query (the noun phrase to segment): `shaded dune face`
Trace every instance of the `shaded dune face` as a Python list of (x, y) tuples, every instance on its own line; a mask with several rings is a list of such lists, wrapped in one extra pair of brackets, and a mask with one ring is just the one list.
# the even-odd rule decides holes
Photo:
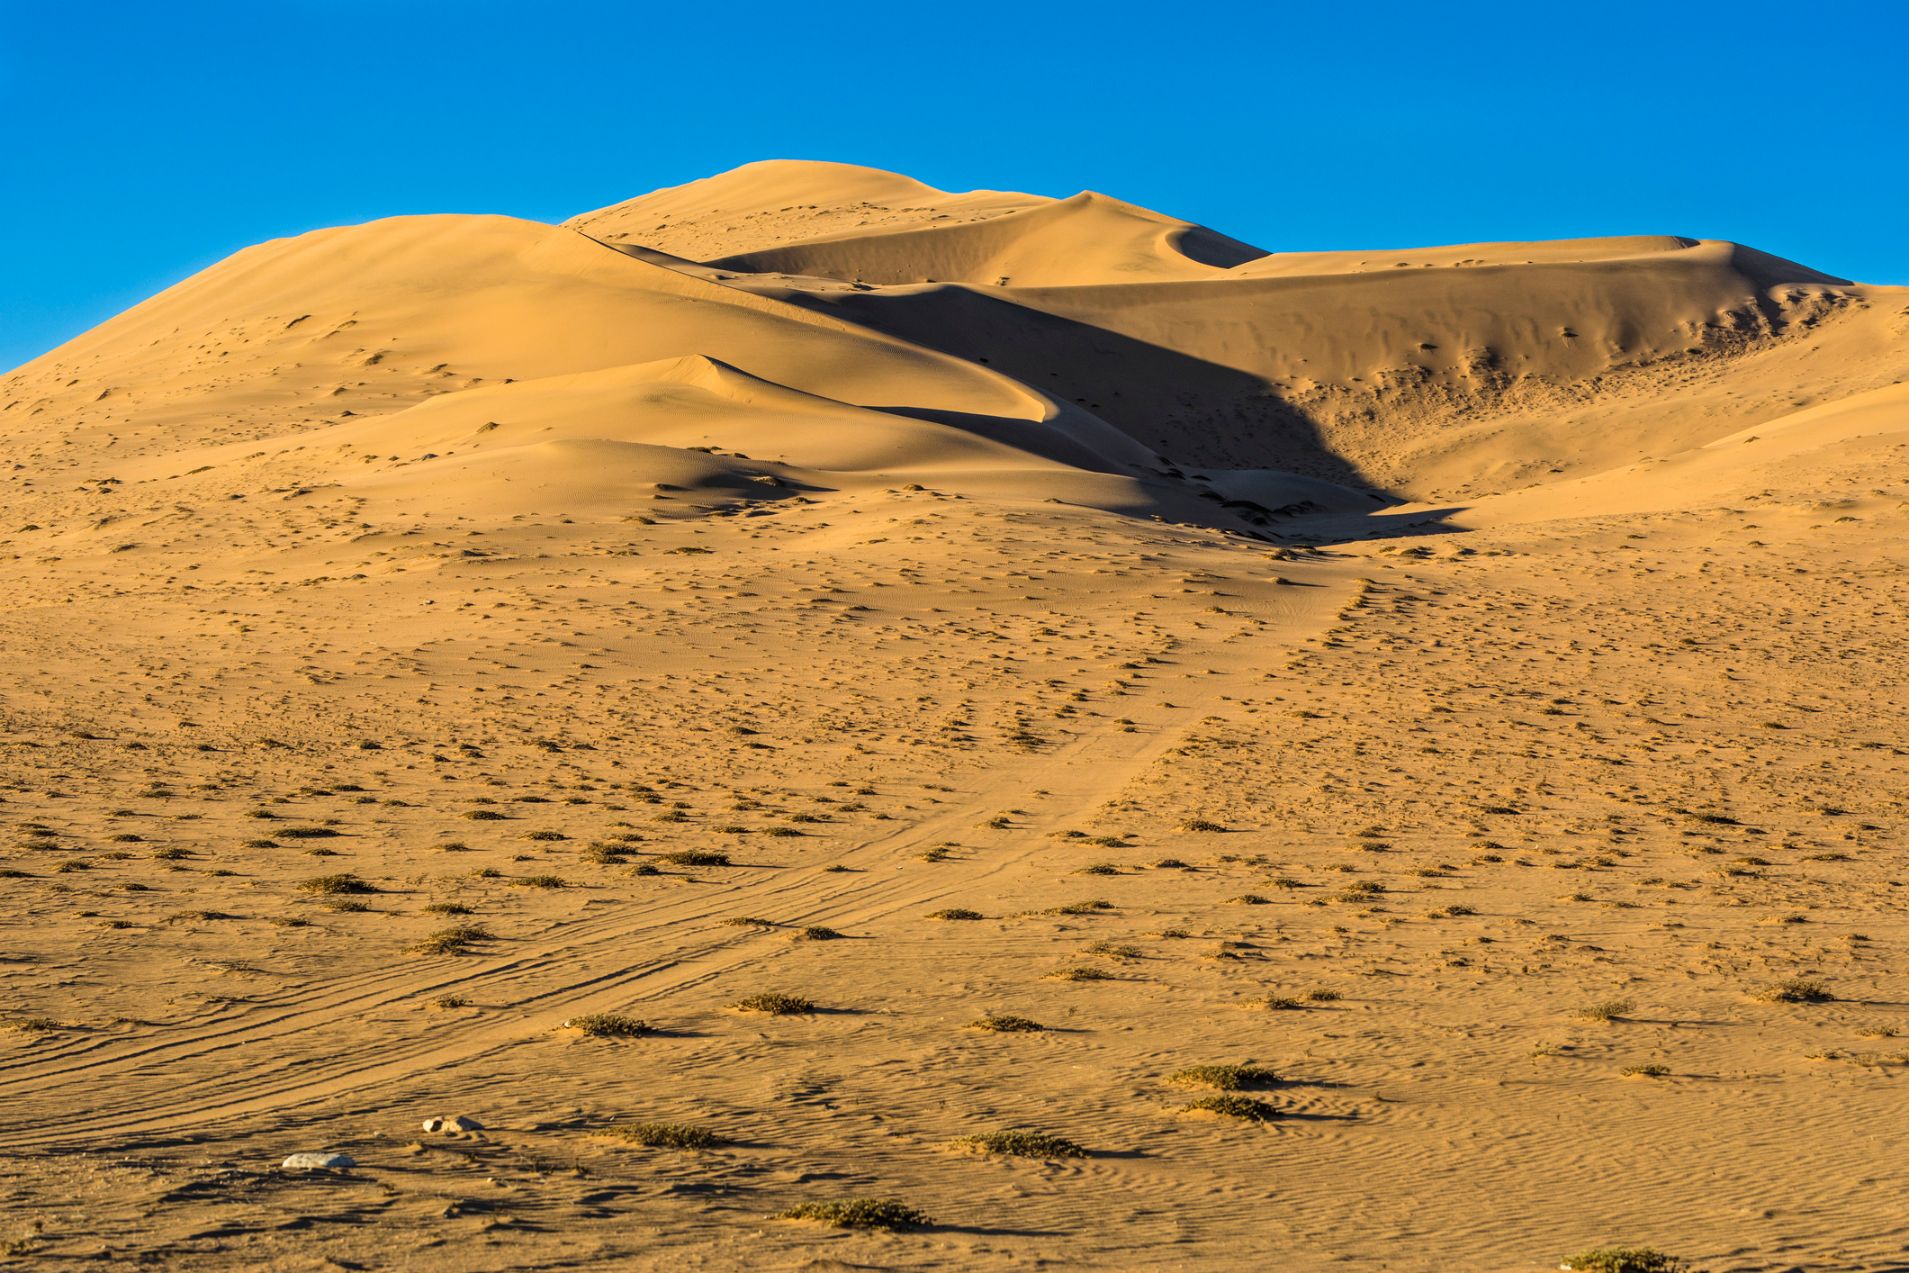
[[(164, 477), (271, 457), (298, 480), (382, 491), (427, 478), (431, 466), (539, 462), (538, 507), (562, 505), (563, 469), (550, 444), (634, 444), (613, 467), (637, 488), (719, 453), (744, 455), (815, 492), (916, 481), (983, 498), (1043, 498), (1263, 535), (1301, 512), (1369, 508), (1397, 499), (1479, 498), (1696, 449), (1778, 415), (1799, 398), (1875, 389), (1898, 373), (1888, 296), (1738, 245), (1662, 236), (1368, 252), (1267, 253), (1206, 228), (1089, 192), (1061, 200), (1000, 191), (945, 192), (899, 175), (851, 165), (771, 161), (610, 206), (555, 227), (495, 216), (417, 216), (313, 233), (245, 250), (8, 376), (3, 423), (31, 456), (57, 464), (110, 437), (116, 463)], [(577, 473), (579, 500), (608, 490), (601, 472)]]

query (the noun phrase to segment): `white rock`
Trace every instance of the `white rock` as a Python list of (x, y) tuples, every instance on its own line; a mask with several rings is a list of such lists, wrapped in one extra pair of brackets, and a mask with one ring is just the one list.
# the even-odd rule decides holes
[(456, 1116), (427, 1118), (422, 1125), (424, 1131), (435, 1133), (439, 1132), (450, 1133), (483, 1130), (483, 1124), (474, 1118), (460, 1115)]
[(281, 1162), (281, 1168), (292, 1169), (343, 1169), (355, 1166), (355, 1160), (348, 1155), (340, 1153), (299, 1152), (290, 1155)]

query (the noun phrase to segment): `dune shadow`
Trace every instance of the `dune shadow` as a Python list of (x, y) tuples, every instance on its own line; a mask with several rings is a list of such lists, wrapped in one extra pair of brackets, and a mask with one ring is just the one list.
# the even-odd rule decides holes
[[(1396, 497), (1331, 448), (1315, 420), (1259, 377), (1083, 321), (969, 287), (950, 285), (933, 290), (791, 293), (784, 300), (996, 370), (1050, 396), (1076, 404), (1178, 466), (1190, 468), (1276, 469), (1332, 482), (1387, 502)], [(982, 430), (985, 422), (947, 419), (949, 413), (898, 411)], [(1011, 421), (1009, 431), (991, 428), (987, 434), (1017, 445)]]

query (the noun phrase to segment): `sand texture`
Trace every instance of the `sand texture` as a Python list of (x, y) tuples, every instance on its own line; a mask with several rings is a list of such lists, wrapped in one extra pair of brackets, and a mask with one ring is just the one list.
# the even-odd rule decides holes
[[(1541, 1270), (1597, 1245), (1651, 1246), (1708, 1270), (1900, 1269), (1909, 1241), (1909, 854), (1909, 290), (1855, 284), (1737, 244), (1666, 236), (1285, 254), (1099, 194), (948, 193), (872, 168), (776, 160), (547, 225), (491, 215), (401, 217), (253, 246), (0, 379), (0, 651), (0, 1262), (4, 1267)], [(927, 1223), (860, 1229), (782, 1213), (849, 1199), (896, 1199)], [(281, 1167), (296, 1153), (345, 1155), (351, 1165)]]

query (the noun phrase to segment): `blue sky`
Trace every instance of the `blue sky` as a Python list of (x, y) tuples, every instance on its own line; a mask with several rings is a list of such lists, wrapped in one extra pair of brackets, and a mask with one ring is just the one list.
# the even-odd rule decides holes
[(1909, 4), (1847, 3), (1613, 6), (1338, 4), (1284, 10), (1269, 4), (694, 4), (646, 5), (332, 0), (175, 3), (0, 0), (0, 369), (12, 367), (247, 243), (317, 227), (415, 211), (501, 212), (547, 220), (766, 157), (827, 158), (901, 170), (943, 188), (997, 187), (1064, 195), (1088, 187), (1195, 220), (1275, 251), (1651, 232), (1732, 238), (1862, 281), (1909, 282)]

